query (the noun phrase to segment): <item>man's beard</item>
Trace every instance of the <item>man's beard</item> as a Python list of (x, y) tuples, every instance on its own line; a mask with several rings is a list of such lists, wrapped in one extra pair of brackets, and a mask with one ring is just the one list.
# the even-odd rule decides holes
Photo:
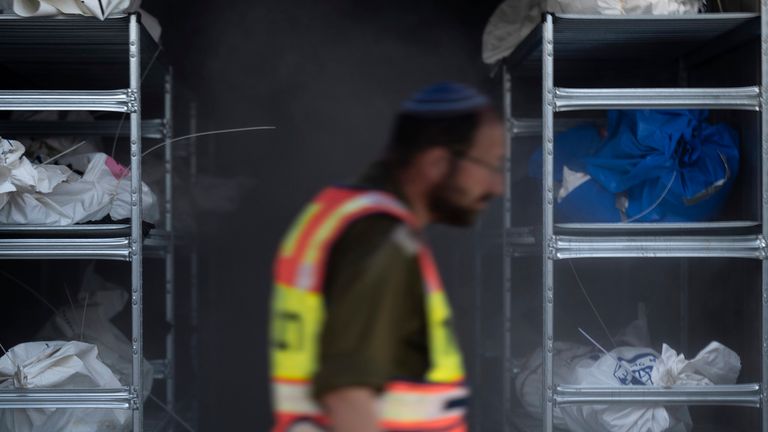
[[(461, 186), (455, 183), (453, 173), (449, 173), (444, 180), (431, 191), (429, 199), (429, 208), (434, 222), (463, 227), (467, 227), (473, 225), (479, 213), (478, 209), (468, 206), (472, 204), (467, 192)], [(477, 199), (482, 202), (488, 202), (493, 196), (487, 195)]]

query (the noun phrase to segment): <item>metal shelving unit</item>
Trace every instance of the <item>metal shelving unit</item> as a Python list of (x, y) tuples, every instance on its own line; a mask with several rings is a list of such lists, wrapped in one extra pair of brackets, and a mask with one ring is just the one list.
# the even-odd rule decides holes
[[(512, 353), (511, 312), (513, 280), (511, 259), (520, 254), (537, 254), (541, 257), (542, 271), (543, 431), (553, 431), (553, 409), (557, 405), (589, 404), (719, 405), (759, 407), (762, 415), (762, 431), (768, 432), (768, 288), (768, 112), (768, 99), (761, 90), (768, 88), (768, 40), (768, 18), (768, 3), (762, 2), (762, 17), (751, 14), (710, 14), (657, 17), (642, 16), (630, 17), (545, 15), (544, 22), (531, 33), (505, 61), (504, 95), (509, 151), (515, 138), (540, 135), (543, 153), (542, 216), (540, 231), (522, 229), (512, 224), (513, 196), (509, 190), (505, 196), (504, 215), (505, 240), (504, 261), (505, 340), (503, 374), (504, 379), (503, 406), (511, 408), (514, 395)], [(686, 387), (596, 387), (555, 385), (553, 381), (554, 307), (556, 296), (555, 261), (579, 258), (612, 258), (617, 257), (646, 258), (669, 257), (692, 257), (757, 259), (762, 261), (761, 382), (728, 386)], [(761, 111), (761, 193), (759, 221), (670, 224), (554, 224), (554, 140), (555, 112), (637, 108), (702, 108)], [(609, 58), (622, 63), (675, 60), (688, 64), (699, 63), (732, 49), (749, 40), (759, 40), (761, 45), (761, 79), (758, 85), (735, 87), (714, 87), (584, 88), (555, 86), (556, 59), (565, 59), (572, 64), (584, 65)], [(511, 102), (515, 96), (510, 69), (527, 76), (541, 76), (542, 119), (515, 119)], [(511, 414), (505, 413), (504, 431), (514, 430)], [(507, 180), (512, 180), (512, 164), (508, 159)], [(574, 120), (561, 121), (556, 124), (560, 128)]]
[[(85, 225), (62, 227), (0, 226), (0, 259), (106, 259), (128, 261), (131, 266), (131, 328), (132, 380), (127, 388), (60, 390), (39, 389), (27, 390), (0, 390), (0, 408), (96, 408), (133, 410), (133, 432), (143, 431), (142, 376), (143, 338), (142, 318), (143, 279), (142, 258), (155, 257), (165, 260), (166, 321), (174, 328), (174, 261), (172, 150), (172, 79), (170, 70), (152, 66), (160, 49), (142, 28), (138, 14), (131, 14), (125, 17), (101, 21), (89, 18), (29, 19), (0, 15), (0, 60), (9, 71), (21, 70), (33, 83), (38, 67), (52, 61), (62, 76), (57, 82), (67, 90), (0, 90), (0, 110), (80, 110), (118, 112), (129, 115), (128, 127), (123, 127), (123, 120), (100, 120), (92, 122), (48, 122), (0, 121), (4, 136), (24, 135), (51, 136), (64, 134), (93, 136), (126, 137), (130, 142), (131, 219), (129, 224)], [(142, 161), (142, 138), (164, 139), (166, 143), (164, 158), (165, 193), (163, 229), (154, 231), (143, 239), (141, 187)], [(165, 341), (166, 355), (164, 359), (151, 362), (159, 366), (156, 376), (166, 380), (166, 402), (171, 409), (174, 403), (175, 333), (171, 330)], [(141, 87), (158, 86), (160, 79), (164, 80), (162, 86), (164, 110), (162, 119), (142, 120)], [(104, 75), (98, 85), (121, 87), (127, 83), (115, 77), (123, 77), (128, 68), (128, 88), (86, 90), (72, 89), (82, 85), (78, 75), (86, 71), (91, 73), (95, 64)], [(149, 69), (142, 72), (142, 62)]]

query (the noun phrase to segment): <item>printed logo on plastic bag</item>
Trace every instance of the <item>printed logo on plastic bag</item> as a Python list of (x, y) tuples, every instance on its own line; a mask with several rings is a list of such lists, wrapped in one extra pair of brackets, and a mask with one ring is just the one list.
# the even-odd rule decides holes
[(622, 385), (654, 385), (651, 376), (652, 372), (658, 360), (656, 356), (652, 353), (641, 353), (626, 359), (618, 356), (619, 361), (615, 366), (613, 374), (617, 381)]

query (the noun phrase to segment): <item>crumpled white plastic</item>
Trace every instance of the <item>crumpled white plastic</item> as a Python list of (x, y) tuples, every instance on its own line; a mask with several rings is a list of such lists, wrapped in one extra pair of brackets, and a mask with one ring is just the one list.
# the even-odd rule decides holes
[(13, 9), (15, 13), (23, 17), (40, 16), (53, 16), (61, 14), (73, 14), (98, 17), (96, 18), (103, 20), (112, 15), (120, 14), (138, 9), (142, 0), (14, 0)]
[[(568, 342), (555, 341), (553, 345), (553, 381), (555, 385), (562, 385), (577, 384), (578, 378), (575, 371), (583, 364), (592, 365), (603, 355), (593, 346)], [(524, 408), (533, 416), (541, 418), (543, 414), (542, 405), (542, 350), (539, 348), (526, 358), (520, 372), (516, 377), (515, 382), (516, 393)], [(645, 308), (641, 306), (639, 309), (638, 318), (616, 334), (613, 339), (616, 343), (634, 346), (646, 346), (651, 345)], [(554, 407), (553, 423), (557, 427), (567, 429), (568, 425), (561, 411), (561, 407)]]
[(492, 64), (510, 54), (541, 21), (541, 13), (548, 12), (564, 14), (609, 15), (635, 15), (639, 14), (668, 15), (693, 14), (699, 12), (704, 4), (704, 0), (506, 0), (497, 7), (484, 29), (482, 48), (483, 61), (488, 64)]
[(28, 193), (50, 193), (54, 187), (67, 179), (72, 172), (66, 167), (53, 165), (33, 165), (23, 156), (25, 148), (19, 141), (0, 139), (0, 209), (6, 204), (9, 198), (9, 193), (13, 192)]
[[(130, 340), (110, 320), (123, 310), (129, 298), (128, 292), (119, 286), (108, 282), (93, 271), (93, 265), (86, 272), (81, 288), (78, 302), (60, 309), (36, 335), (37, 340), (79, 340), (97, 345), (100, 360), (113, 372), (123, 386), (130, 386), (132, 381), (132, 360)], [(144, 358), (142, 364), (142, 392), (145, 400), (151, 392), (154, 371), (152, 365)]]
[(740, 357), (733, 351), (714, 340), (691, 360), (686, 360), (684, 355), (678, 353), (667, 345), (663, 345), (662, 353), (652, 374), (653, 384), (661, 386), (684, 385), (726, 385), (736, 383), (741, 367)]
[[(97, 346), (80, 342), (49, 341), (51, 342), (31, 342), (17, 345), (0, 358), (0, 389), (24, 388), (29, 389), (120, 388), (121, 384), (109, 368), (99, 360)], [(126, 410), (88, 409), (35, 409), (0, 409), (0, 432), (44, 432), (57, 431), (80, 432), (94, 432), (106, 430), (125, 431), (130, 425), (130, 412)]]
[(574, 190), (592, 178), (589, 174), (582, 172), (570, 170), (567, 166), (563, 166), (563, 180), (557, 195), (557, 202), (559, 203), (569, 195)]
[[(573, 370), (575, 385), (606, 386), (644, 385), (653, 386), (734, 384), (742, 367), (738, 354), (718, 342), (712, 342), (691, 360), (687, 360), (664, 343), (661, 355), (648, 348), (620, 347), (592, 362), (582, 361)], [(693, 423), (685, 406), (671, 406), (583, 405), (561, 406), (561, 412), (570, 430), (577, 432), (686, 432), (692, 430)], [(616, 358), (623, 363), (618, 364)]]
[[(98, 153), (64, 156), (54, 165), (32, 164), (24, 155), (24, 146), (17, 141), (0, 139), (0, 224), (15, 224), (61, 226), (102, 219), (109, 214), (113, 220), (128, 219), (131, 215), (130, 190), (130, 172), (104, 153)], [(159, 210), (156, 197), (146, 184), (142, 183), (143, 219), (149, 222), (156, 222), (159, 218)], [(84, 173), (82, 177), (67, 167)]]

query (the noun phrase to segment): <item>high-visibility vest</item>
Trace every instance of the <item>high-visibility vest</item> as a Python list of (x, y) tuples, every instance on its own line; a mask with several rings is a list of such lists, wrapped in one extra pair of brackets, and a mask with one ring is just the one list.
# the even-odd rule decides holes
[[(375, 191), (333, 187), (324, 190), (304, 209), (282, 243), (275, 262), (275, 277), (271, 311), (271, 372), (275, 425), (272, 432), (309, 431), (324, 431), (329, 422), (311, 395), (311, 382), (318, 366), (319, 342), (325, 316), (323, 286), (326, 266), (332, 245), (350, 223), (366, 215), (388, 214), (414, 227), (414, 218), (411, 212), (391, 194)], [(430, 249), (420, 242), (418, 255), (425, 291), (425, 308), (430, 366), (423, 379), (416, 381), (395, 380), (386, 384), (378, 400), (379, 428), (384, 431), (437, 432), (466, 432), (465, 415), (468, 391), (464, 385), (464, 367), (451, 326), (451, 310)]]

